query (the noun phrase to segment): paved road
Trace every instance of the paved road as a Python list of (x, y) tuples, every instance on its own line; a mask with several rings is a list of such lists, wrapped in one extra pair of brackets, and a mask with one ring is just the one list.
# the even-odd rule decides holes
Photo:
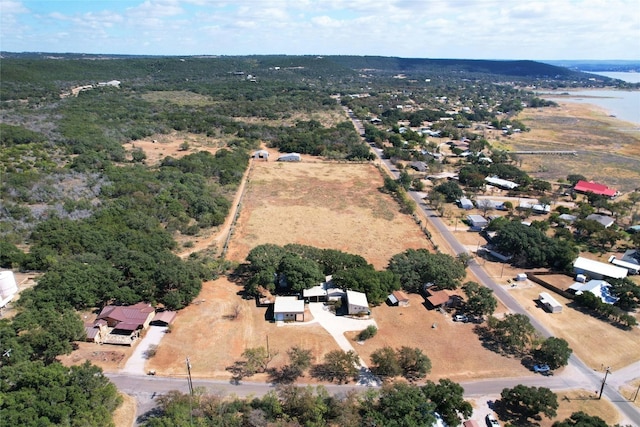
[[(587, 366), (573, 354), (568, 365), (563, 371), (562, 375), (548, 377), (538, 376), (492, 379), (459, 383), (465, 388), (465, 398), (488, 395), (499, 395), (503, 388), (510, 388), (520, 384), (539, 387), (544, 386), (556, 391), (575, 389), (599, 390), (602, 382), (603, 375)], [(137, 414), (143, 414), (157, 406), (154, 399), (172, 390), (188, 393), (187, 377), (160, 377), (122, 373), (107, 375), (119, 390), (136, 397), (138, 402)], [(640, 364), (635, 364), (616, 372), (610, 374), (610, 378), (604, 388), (603, 393), (618, 409), (623, 416), (636, 425), (640, 426), (640, 412), (622, 396), (618, 393), (617, 387), (625, 381), (620, 378), (632, 375), (629, 379), (635, 377)], [(203, 387), (210, 393), (243, 397), (254, 395), (261, 396), (276, 388), (271, 384), (247, 382), (235, 384), (229, 382), (193, 378), (193, 387)], [(543, 336), (548, 337), (552, 335), (546, 328), (520, 306), (517, 302), (505, 289), (494, 282), (479, 264), (472, 262), (469, 267), (483, 285), (489, 287), (511, 312), (527, 315), (530, 319), (532, 324)], [(453, 254), (467, 252), (466, 248), (458, 242), (446, 226), (435, 213), (424, 204), (419, 194), (410, 193), (431, 224), (445, 239)], [(368, 386), (354, 386), (324, 385), (328, 392), (337, 395), (341, 395), (351, 390), (366, 390)], [(399, 173), (389, 160), (382, 159), (378, 150), (374, 150), (379, 159), (397, 179)], [(357, 130), (362, 134), (364, 130), (361, 123), (353, 115), (349, 114)]]
[[(496, 295), (512, 313), (523, 314), (530, 318), (531, 323), (540, 334), (546, 338), (554, 335), (528, 312), (501, 286), (496, 283), (478, 263), (472, 260), (469, 267), (481, 284), (493, 290)], [(421, 193), (409, 192), (410, 196), (414, 199), (431, 225), (443, 238), (447, 243), (453, 256), (467, 251), (466, 247), (460, 244), (435, 211), (431, 209), (423, 202)], [(576, 376), (572, 387), (564, 388), (579, 388), (599, 390), (602, 384), (604, 374), (600, 373), (589, 367), (573, 353), (569, 361), (569, 368), (573, 368), (573, 372)], [(640, 411), (618, 392), (616, 387), (611, 387), (608, 381), (604, 388), (603, 393), (618, 409), (621, 414), (636, 425), (640, 427)], [(389, 159), (383, 159), (380, 150), (373, 149), (374, 153), (396, 179), (399, 177), (399, 173)], [(630, 372), (624, 371), (625, 374), (633, 374), (625, 380), (629, 381), (640, 374), (633, 368), (639, 365), (634, 365), (629, 368)], [(510, 387), (509, 380), (501, 379), (496, 381), (504, 387)], [(516, 379), (514, 385), (521, 383), (526, 385), (524, 379)], [(357, 130), (361, 124), (354, 121)], [(477, 387), (489, 386), (487, 382)], [(617, 380), (616, 385), (621, 382)]]

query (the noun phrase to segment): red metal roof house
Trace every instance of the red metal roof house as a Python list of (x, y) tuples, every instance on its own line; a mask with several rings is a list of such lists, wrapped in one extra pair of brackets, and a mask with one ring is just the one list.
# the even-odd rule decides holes
[(140, 329), (146, 329), (153, 318), (155, 314), (155, 309), (150, 305), (142, 302), (131, 306), (108, 306), (104, 307), (98, 316), (97, 321), (102, 320), (106, 321), (109, 327), (122, 330), (133, 331)]
[(589, 182), (581, 180), (575, 185), (574, 189), (576, 192), (585, 193), (593, 193), (599, 195), (603, 195), (609, 197), (613, 197), (617, 195), (617, 190), (610, 188), (605, 185), (597, 183), (591, 181)]

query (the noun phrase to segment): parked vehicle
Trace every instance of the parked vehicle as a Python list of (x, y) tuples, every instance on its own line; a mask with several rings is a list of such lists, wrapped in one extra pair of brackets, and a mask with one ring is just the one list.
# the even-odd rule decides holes
[(547, 375), (551, 373), (551, 370), (549, 366), (545, 364), (538, 364), (533, 367), (534, 372), (544, 374), (542, 375)]
[(486, 422), (488, 427), (500, 427), (500, 425), (498, 421), (494, 416), (493, 414), (488, 414), (486, 417)]
[(456, 315), (455, 315), (453, 320), (457, 322), (463, 322), (465, 323), (469, 321), (469, 317), (463, 314), (458, 314)]

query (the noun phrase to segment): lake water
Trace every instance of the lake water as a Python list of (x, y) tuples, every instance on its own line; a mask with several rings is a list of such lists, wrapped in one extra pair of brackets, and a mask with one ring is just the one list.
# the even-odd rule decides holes
[(592, 74), (601, 75), (607, 77), (618, 79), (631, 83), (640, 83), (640, 73), (634, 72), (589, 72)]
[[(598, 106), (606, 110), (610, 114), (615, 116), (619, 119), (636, 124), (640, 127), (640, 91), (604, 90), (586, 90), (582, 91), (560, 91), (556, 93), (539, 93), (540, 98), (546, 98), (557, 101), (563, 100), (567, 102), (571, 102), (591, 104)], [(567, 94), (562, 97), (558, 96), (560, 93)], [(614, 73), (617, 74), (634, 74), (632, 73)]]

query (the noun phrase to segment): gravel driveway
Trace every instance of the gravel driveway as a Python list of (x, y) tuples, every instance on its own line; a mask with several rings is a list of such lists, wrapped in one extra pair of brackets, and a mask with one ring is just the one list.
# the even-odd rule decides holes
[[(341, 349), (346, 352), (351, 351), (358, 353), (354, 348), (349, 340), (345, 337), (344, 333), (348, 331), (360, 331), (371, 325), (378, 327), (374, 319), (364, 319), (352, 318), (344, 316), (337, 316), (328, 309), (330, 308), (322, 303), (309, 303), (309, 309), (314, 318), (314, 323), (317, 322), (332, 336)], [(379, 385), (380, 382), (378, 378), (372, 375), (362, 358), (359, 358), (360, 370), (360, 378), (358, 383), (362, 385)]]
[(145, 363), (147, 359), (145, 355), (146, 351), (153, 345), (158, 345), (166, 333), (167, 327), (155, 326), (150, 326), (147, 331), (144, 337), (138, 342), (137, 346), (125, 365), (121, 372), (136, 375), (145, 375)]

